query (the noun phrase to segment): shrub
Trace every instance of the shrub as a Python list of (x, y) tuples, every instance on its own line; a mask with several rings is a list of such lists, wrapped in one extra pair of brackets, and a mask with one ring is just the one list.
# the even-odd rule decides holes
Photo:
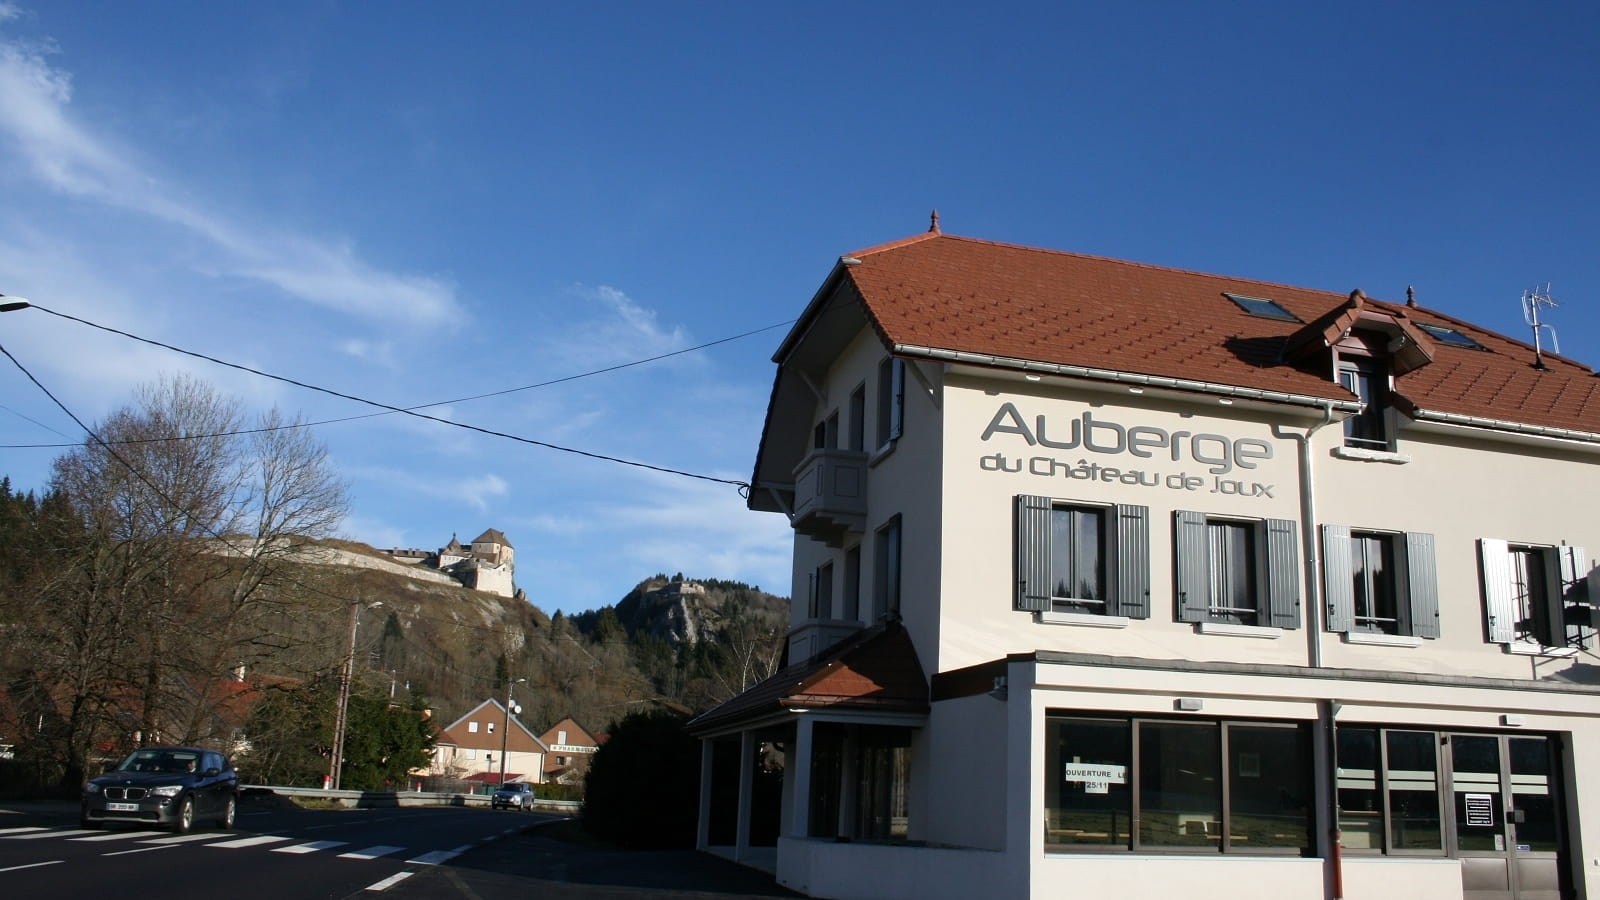
[(678, 848), (694, 846), (698, 805), (700, 754), (699, 742), (685, 731), (685, 716), (659, 711), (630, 714), (612, 729), (609, 740), (597, 750), (587, 776), (586, 796), (582, 814), (585, 827), (595, 836), (626, 848)]

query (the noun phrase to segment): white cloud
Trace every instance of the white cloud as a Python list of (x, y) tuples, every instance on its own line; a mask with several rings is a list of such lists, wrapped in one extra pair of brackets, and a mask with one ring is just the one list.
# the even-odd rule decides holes
[[(309, 303), (383, 321), (432, 325), (448, 324), (462, 313), (452, 285), (439, 278), (385, 271), (361, 259), (348, 247), (302, 235), (243, 225), (181, 198), (185, 191), (136, 165), (137, 154), (76, 120), (72, 114), (72, 75), (49, 64), (50, 46), (16, 40), (0, 40), (0, 134), (31, 177), (50, 189), (132, 212), (174, 226), (209, 243), (220, 255), (208, 254), (213, 273), (265, 283)], [(15, 6), (7, 6), (10, 16), (0, 12), (0, 23), (19, 14)]]
[(13, 3), (0, 1), (0, 23), (21, 17), (23, 11)]

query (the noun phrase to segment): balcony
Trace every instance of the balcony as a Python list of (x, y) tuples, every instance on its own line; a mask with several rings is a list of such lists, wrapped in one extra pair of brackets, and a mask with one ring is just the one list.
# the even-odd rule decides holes
[(842, 546), (847, 535), (863, 533), (866, 521), (866, 492), (867, 456), (865, 452), (833, 449), (816, 449), (807, 455), (795, 469), (793, 527), (799, 532), (834, 547)]

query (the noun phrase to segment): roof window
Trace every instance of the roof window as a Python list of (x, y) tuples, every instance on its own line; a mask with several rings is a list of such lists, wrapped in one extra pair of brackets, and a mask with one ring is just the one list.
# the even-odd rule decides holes
[(1253, 316), (1291, 322), (1301, 322), (1302, 320), (1285, 309), (1274, 300), (1247, 296), (1224, 292), (1224, 294), (1244, 311)]
[(1417, 322), (1417, 325), (1430, 336), (1444, 344), (1457, 347), (1472, 349), (1484, 349), (1482, 345), (1470, 337), (1450, 327), (1434, 324)]

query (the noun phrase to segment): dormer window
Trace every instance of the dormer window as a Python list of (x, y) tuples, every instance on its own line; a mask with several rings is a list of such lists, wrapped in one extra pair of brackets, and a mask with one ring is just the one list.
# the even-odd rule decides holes
[(1381, 361), (1370, 359), (1341, 359), (1339, 365), (1339, 380), (1341, 385), (1359, 398), (1363, 405), (1362, 411), (1344, 421), (1345, 435), (1345, 446), (1382, 451), (1390, 450), (1392, 445), (1389, 423), (1390, 394), (1387, 368)]

